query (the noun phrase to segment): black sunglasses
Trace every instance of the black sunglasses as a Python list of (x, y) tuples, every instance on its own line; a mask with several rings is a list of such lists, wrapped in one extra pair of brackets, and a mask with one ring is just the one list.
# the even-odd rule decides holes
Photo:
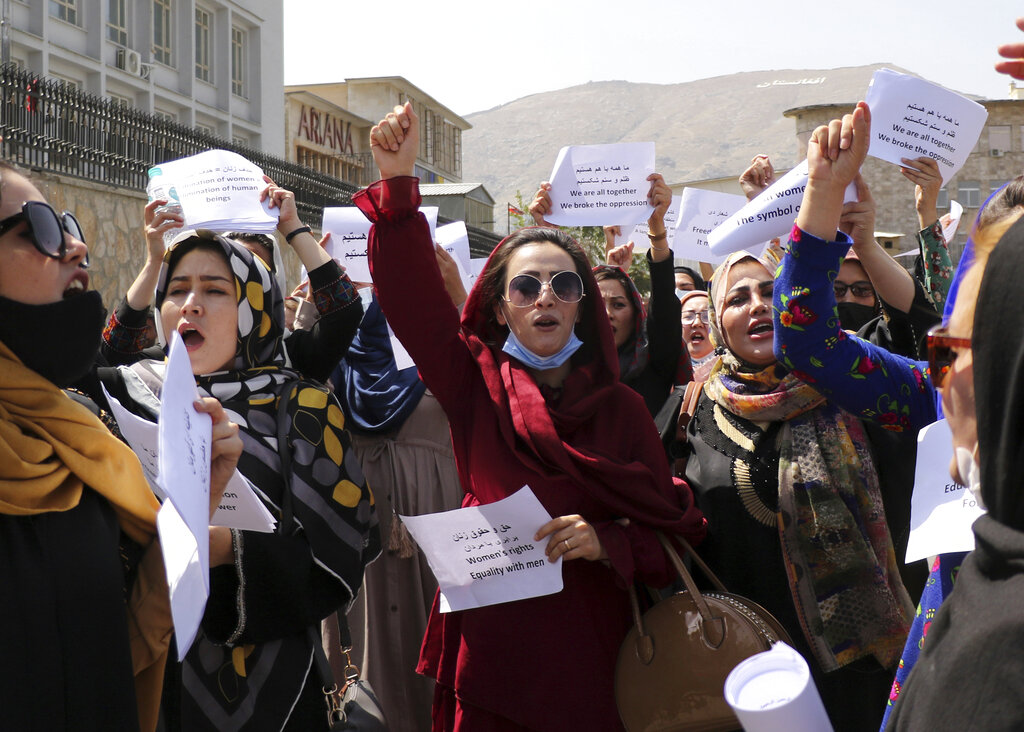
[(514, 277), (509, 282), (506, 300), (515, 307), (530, 307), (540, 298), (544, 285), (548, 286), (557, 299), (568, 304), (579, 303), (583, 296), (584, 285), (581, 278), (576, 271), (562, 271), (557, 273), (547, 282), (543, 282), (533, 275), (527, 274), (521, 274)]
[(859, 281), (849, 285), (838, 281), (833, 283), (834, 292), (837, 299), (844, 297), (848, 290), (852, 291), (853, 295), (861, 298), (874, 296), (875, 292), (871, 284), (866, 281)]
[(932, 383), (935, 388), (941, 388), (945, 378), (957, 356), (954, 349), (961, 348), (970, 348), (972, 342), (970, 338), (950, 336), (944, 326), (935, 326), (927, 332), (927, 347), (929, 370)]
[[(60, 260), (67, 256), (67, 246), (65, 232), (84, 243), (84, 234), (80, 224), (72, 214), (66, 211), (60, 215), (46, 202), (30, 201), (23, 204), (21, 212), (0, 221), (0, 237), (23, 222), (27, 225), (26, 234), (37, 250), (45, 256)], [(88, 267), (89, 262), (87, 253), (81, 266)]]

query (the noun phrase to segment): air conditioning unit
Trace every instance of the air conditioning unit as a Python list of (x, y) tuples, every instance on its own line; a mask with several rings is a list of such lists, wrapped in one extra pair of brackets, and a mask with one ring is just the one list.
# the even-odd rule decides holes
[(1005, 151), (1000, 149), (990, 149), (990, 157), (1002, 157), (1005, 153)]
[(148, 66), (142, 63), (141, 57), (140, 53), (131, 49), (123, 48), (118, 48), (117, 53), (116, 64), (118, 68), (123, 70), (130, 74), (144, 78), (148, 77), (149, 70)]

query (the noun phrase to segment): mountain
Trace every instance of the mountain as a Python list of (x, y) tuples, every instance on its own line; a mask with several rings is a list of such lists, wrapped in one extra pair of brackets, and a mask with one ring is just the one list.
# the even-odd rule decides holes
[(888, 63), (866, 66), (825, 69), (746, 72), (683, 83), (662, 85), (618, 81), (596, 82), (528, 96), (466, 117), (474, 126), (463, 135), (463, 180), (483, 183), (497, 202), (498, 219), (503, 220), (505, 202), (514, 202), (515, 191), (520, 191), (528, 203), (540, 182), (548, 178), (559, 148), (568, 145), (655, 141), (658, 170), (669, 184), (739, 175), (756, 153), (768, 153), (778, 168), (789, 168), (804, 157), (798, 150), (795, 121), (782, 115), (786, 109), (819, 104), (854, 103), (864, 97), (874, 70), (885, 67), (912, 74)]

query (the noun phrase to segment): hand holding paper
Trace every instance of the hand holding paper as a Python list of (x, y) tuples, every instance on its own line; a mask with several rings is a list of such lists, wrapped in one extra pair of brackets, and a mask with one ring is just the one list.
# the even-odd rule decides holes
[(528, 208), (530, 214), (537, 226), (546, 226), (551, 227), (553, 225), (546, 221), (544, 217), (552, 210), (552, 204), (550, 195), (551, 185), (548, 181), (543, 181)]
[(220, 505), (225, 488), (235, 473), (238, 461), (243, 451), (243, 443), (239, 436), (238, 425), (230, 422), (222, 405), (216, 398), (205, 397), (195, 401), (193, 405), (197, 411), (211, 416), (210, 498), (210, 516), (212, 517)]
[(750, 166), (739, 176), (739, 183), (748, 201), (758, 196), (775, 182), (774, 169), (768, 156), (764, 154), (757, 154), (752, 160)]

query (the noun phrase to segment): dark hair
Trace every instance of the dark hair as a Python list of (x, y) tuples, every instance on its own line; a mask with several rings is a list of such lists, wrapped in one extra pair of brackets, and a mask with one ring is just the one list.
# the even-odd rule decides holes
[(690, 277), (694, 284), (695, 289), (707, 291), (707, 286), (704, 280), (696, 271), (689, 267), (680, 265), (678, 265), (673, 268), (674, 273), (682, 273), (687, 275)]
[(976, 232), (980, 232), (992, 225), (1004, 219), (1017, 209), (1024, 206), (1024, 175), (1019, 175), (1011, 181), (989, 201), (980, 214), (976, 226)]
[(273, 254), (275, 246), (275, 240), (267, 234), (237, 231), (225, 234), (227, 238), (234, 240), (240, 243), (250, 243), (257, 244), (266, 248), (270, 254), (269, 261), (266, 262), (271, 272), (275, 272), (274, 258)]
[(517, 249), (530, 244), (550, 243), (566, 251), (572, 259), (576, 270), (584, 284), (584, 299), (580, 305), (580, 322), (577, 326), (577, 335), (584, 341), (585, 347), (597, 343), (597, 328), (591, 308), (585, 306), (587, 298), (599, 297), (591, 270), (591, 264), (584, 250), (572, 237), (558, 229), (547, 227), (530, 227), (518, 231), (508, 237), (498, 246), (476, 284), (486, 319), (486, 333), (507, 332), (507, 327), (500, 324), (494, 314), (495, 309), (505, 296), (506, 277), (508, 262)]

